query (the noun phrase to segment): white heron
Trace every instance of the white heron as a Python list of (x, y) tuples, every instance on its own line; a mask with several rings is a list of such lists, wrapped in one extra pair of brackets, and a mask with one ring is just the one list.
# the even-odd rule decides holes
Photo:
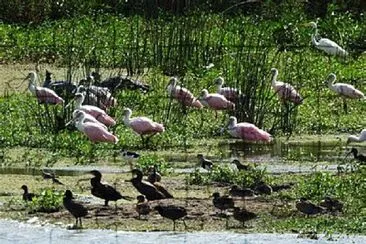
[(348, 52), (333, 41), (329, 39), (325, 38), (321, 38), (318, 40), (317, 41), (316, 37), (318, 34), (317, 24), (314, 22), (310, 22), (309, 25), (316, 30), (314, 34), (312, 34), (312, 39), (311, 39), (313, 44), (316, 48), (325, 52), (330, 55), (344, 57), (348, 55)]
[(336, 80), (336, 76), (334, 73), (330, 73), (326, 81), (327, 84), (329, 89), (341, 96), (342, 96), (344, 103), (344, 110), (347, 114), (347, 105), (345, 99), (366, 99), (365, 95), (361, 91), (357, 89), (352, 85), (344, 83), (334, 83)]

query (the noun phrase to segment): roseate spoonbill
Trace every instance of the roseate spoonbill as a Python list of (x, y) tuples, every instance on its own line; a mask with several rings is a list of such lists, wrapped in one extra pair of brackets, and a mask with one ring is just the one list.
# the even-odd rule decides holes
[(343, 212), (343, 208), (344, 204), (340, 201), (337, 199), (333, 198), (329, 196), (327, 196), (319, 203), (319, 207), (320, 206), (326, 209), (331, 212), (337, 212), (335, 211)]
[[(125, 108), (123, 112), (124, 116), (124, 124), (128, 127), (130, 127), (133, 131), (141, 136), (143, 144), (144, 143), (145, 143), (143, 135), (151, 135), (151, 136), (157, 133), (161, 133), (165, 131), (165, 129), (163, 125), (153, 121), (150, 119), (146, 117), (141, 117), (143, 116), (131, 118), (132, 111), (128, 108)], [(148, 136), (147, 140), (150, 138)]]
[(169, 81), (169, 83), (167, 87), (167, 90), (170, 96), (178, 101), (185, 106), (199, 108), (197, 109), (201, 109), (203, 106), (199, 100), (187, 89), (177, 85), (177, 79), (173, 76)]
[(232, 102), (235, 103), (238, 101), (241, 94), (241, 92), (239, 89), (230, 87), (221, 87), (224, 85), (224, 81), (223, 77), (219, 77), (215, 79), (215, 83), (217, 86), (217, 93), (222, 95), (227, 99)]
[(358, 160), (358, 161), (362, 163), (360, 164), (365, 164), (366, 162), (366, 156), (363, 155), (358, 153), (358, 150), (356, 148), (352, 148), (350, 152), (347, 155), (347, 156), (352, 153), (354, 157), (354, 159)]
[(228, 126), (228, 130), (231, 136), (238, 138), (240, 138), (247, 141), (259, 141), (270, 142), (272, 138), (270, 134), (263, 130), (250, 123), (245, 122), (237, 123), (237, 118), (233, 116), (232, 115), (229, 119)]
[(107, 127), (102, 123), (96, 119), (91, 115), (87, 113), (86, 114), (83, 110), (77, 109), (76, 110), (75, 109), (73, 113), (72, 116), (73, 114), (73, 119), (76, 119), (77, 117), (81, 118), (79, 117), (83, 116), (85, 120), (83, 121), (87, 122), (90, 122), (95, 123), (101, 126), (106, 130), (107, 130)]
[(238, 185), (234, 185), (230, 188), (229, 193), (230, 195), (234, 197), (244, 197), (248, 196), (250, 197), (255, 196), (255, 192), (252, 189), (248, 188), (241, 189)]
[(21, 188), (22, 190), (23, 188), (24, 194), (23, 192), (22, 199), (25, 201), (32, 201), (32, 200), (35, 196), (35, 194), (34, 193), (30, 193), (28, 190), (28, 187), (26, 185), (22, 185)]
[(73, 201), (74, 198), (72, 193), (70, 190), (66, 190), (64, 195), (63, 202), (64, 207), (73, 215), (76, 219), (75, 227), (77, 227), (79, 221), (80, 227), (82, 227), (82, 222), (81, 217), (85, 217), (88, 213), (88, 211), (84, 206), (79, 203)]
[(317, 206), (309, 201), (305, 198), (301, 197), (296, 203), (296, 209), (301, 212), (307, 215), (307, 216), (312, 215), (314, 215), (325, 212), (324, 211), (324, 209), (318, 206)]
[(281, 101), (285, 102), (289, 101), (295, 104), (296, 105), (298, 105), (302, 103), (303, 99), (301, 96), (292, 85), (277, 80), (278, 74), (278, 69), (274, 68), (271, 69), (272, 77), (272, 87), (277, 94)]
[(85, 113), (79, 113), (77, 117), (72, 120), (75, 121), (75, 125), (79, 131), (83, 132), (92, 142), (108, 142), (116, 144), (118, 142), (118, 138), (111, 133), (102, 126), (99, 124), (91, 122), (86, 122), (85, 119)]
[(318, 40), (317, 41), (316, 37), (318, 34), (317, 24), (314, 22), (310, 22), (309, 24), (315, 31), (313, 35), (312, 33), (312, 37), (311, 40), (313, 44), (316, 48), (325, 52), (330, 55), (344, 57), (348, 55), (348, 52), (346, 51), (336, 43), (335, 42), (331, 40), (326, 38), (322, 38)]
[(143, 175), (141, 171), (142, 170), (135, 169), (131, 172), (136, 176), (129, 180), (133, 185), (141, 194), (146, 196), (146, 198), (150, 201), (155, 200), (164, 199), (166, 198), (164, 194), (157, 189), (154, 185), (149, 182), (143, 180)]
[[(94, 196), (105, 200), (104, 206), (108, 206), (108, 202), (111, 201), (115, 201), (115, 202), (120, 199), (131, 200), (131, 198), (126, 196), (122, 196), (121, 193), (117, 191), (114, 187), (110, 186), (111, 185), (101, 183), (102, 174), (97, 170), (93, 170), (89, 173), (95, 176), (90, 180), (91, 186), (91, 194)], [(116, 208), (117, 210), (117, 206), (116, 204)]]
[[(100, 122), (106, 125), (107, 126), (114, 126), (116, 123), (116, 121), (111, 117), (103, 110), (95, 106), (89, 105), (82, 105), (82, 104), (84, 101), (85, 97), (83, 93), (76, 93), (75, 96), (74, 100), (75, 102), (75, 109), (81, 110), (91, 115), (97, 119)], [(66, 106), (68, 107), (70, 104), (70, 103)]]
[(64, 100), (55, 93), (55, 91), (45, 87), (41, 87), (37, 86), (36, 82), (38, 78), (36, 72), (32, 71), (28, 75), (25, 79), (25, 80), (29, 79), (29, 81), (28, 88), (33, 95), (36, 96), (39, 103), (50, 104), (59, 104), (64, 103)]
[(360, 91), (358, 90), (352, 85), (344, 83), (334, 83), (336, 80), (336, 75), (333, 73), (331, 73), (325, 82), (328, 86), (328, 88), (339, 95), (343, 98), (344, 106), (344, 110), (347, 114), (347, 106), (345, 98), (346, 99), (366, 99), (365, 95)]
[(351, 142), (361, 142), (366, 141), (366, 129), (363, 129), (360, 133), (360, 135), (358, 136), (354, 135), (350, 135), (347, 140), (347, 144)]
[(199, 159), (201, 167), (207, 170), (212, 170), (213, 164), (211, 160), (206, 159), (203, 155), (204, 154), (198, 154), (197, 157)]
[(151, 208), (149, 203), (144, 195), (140, 195), (138, 196), (137, 197), (137, 201), (138, 201), (136, 205), (135, 209), (139, 216), (139, 219), (141, 219), (141, 215), (147, 215), (151, 212)]
[(237, 221), (242, 222), (242, 226), (244, 227), (245, 226), (245, 222), (250, 220), (253, 219), (257, 218), (257, 216), (256, 214), (245, 209), (246, 208), (241, 209), (238, 207), (234, 207), (233, 210), (233, 216)]
[[(173, 231), (175, 231), (175, 221), (184, 217), (187, 215), (187, 210), (183, 207), (182, 206), (170, 205), (162, 206), (164, 205), (158, 205), (153, 208), (158, 211), (159, 214), (163, 217), (173, 220)], [(186, 229), (187, 227), (187, 226), (183, 218), (182, 220), (185, 226)]]
[(227, 209), (234, 208), (234, 199), (229, 196), (220, 196), (220, 193), (218, 192), (216, 192), (212, 194), (213, 198), (213, 205), (217, 208), (221, 210), (221, 214), (222, 212), (222, 211)]

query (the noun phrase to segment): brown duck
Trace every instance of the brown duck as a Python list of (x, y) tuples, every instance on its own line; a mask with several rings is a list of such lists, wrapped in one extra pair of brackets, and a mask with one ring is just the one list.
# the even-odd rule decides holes
[(88, 213), (87, 209), (82, 205), (73, 201), (74, 198), (71, 191), (70, 190), (66, 190), (64, 195), (63, 202), (64, 207), (73, 215), (76, 219), (75, 227), (77, 227), (79, 221), (80, 227), (82, 227), (82, 222), (81, 217), (85, 217)]
[(110, 185), (101, 183), (102, 174), (97, 170), (93, 170), (89, 172), (95, 176), (90, 180), (92, 188), (91, 189), (91, 194), (94, 196), (105, 200), (105, 206), (108, 206), (108, 202), (111, 201), (116, 201), (120, 199), (131, 200), (131, 198), (126, 196), (126, 197), (121, 195), (121, 193), (111, 186)]
[(324, 212), (324, 209), (310, 202), (305, 198), (300, 198), (299, 201), (296, 202), (296, 206), (297, 210), (307, 215), (307, 216), (312, 215), (318, 214)]
[[(146, 197), (149, 201), (163, 199), (173, 197), (166, 190), (162, 185), (158, 186), (160, 184), (156, 184), (157, 182), (155, 184), (151, 184), (151, 183), (142, 179), (143, 177), (141, 170), (137, 169), (135, 169), (131, 172), (136, 176), (130, 180), (135, 188), (143, 195), (147, 196)], [(165, 193), (161, 192), (165, 190)]]
[[(187, 214), (187, 212), (185, 208), (180, 206), (173, 205), (161, 206), (163, 205), (159, 205), (154, 207), (154, 209), (158, 211), (159, 214), (163, 217), (173, 220), (173, 231), (175, 231), (175, 221), (178, 219), (185, 217)], [(183, 218), (183, 222), (186, 228), (188, 228), (187, 227), (185, 222)]]
[(241, 222), (242, 222), (243, 227), (245, 226), (245, 222), (255, 218), (257, 218), (257, 216), (256, 214), (245, 209), (241, 209), (238, 207), (234, 207), (233, 217), (237, 220)]
[(144, 195), (141, 195), (137, 196), (137, 201), (138, 201), (136, 205), (136, 211), (139, 215), (139, 220), (141, 217), (141, 215), (147, 215), (151, 212), (151, 208), (148, 201), (146, 199)]
[(266, 182), (261, 181), (257, 183), (254, 187), (254, 191), (258, 194), (271, 195), (273, 191), (272, 187), (268, 184), (264, 183)]
[(245, 188), (243, 189), (241, 188), (237, 185), (233, 185), (229, 191), (229, 194), (234, 197), (244, 197), (248, 196), (251, 197), (255, 195), (254, 191), (253, 190), (249, 188)]
[(337, 211), (342, 212), (343, 210), (343, 203), (340, 201), (334, 198), (332, 198), (328, 196), (326, 196), (320, 203), (319, 205), (322, 207), (326, 208), (327, 210), (331, 212), (335, 212)]
[(155, 165), (149, 168), (149, 172), (147, 180), (151, 183), (154, 184), (155, 182), (159, 182), (161, 181), (161, 177), (160, 173), (156, 171), (157, 166)]
[(213, 204), (214, 206), (222, 211), (227, 209), (234, 208), (234, 202), (232, 198), (228, 196), (220, 196), (220, 193), (218, 192), (214, 192), (212, 196), (214, 197), (213, 200)]

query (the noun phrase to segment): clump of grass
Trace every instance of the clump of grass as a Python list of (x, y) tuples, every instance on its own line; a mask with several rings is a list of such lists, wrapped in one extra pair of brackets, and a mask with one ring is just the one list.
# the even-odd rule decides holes
[(243, 187), (250, 187), (254, 184), (265, 179), (266, 177), (266, 170), (261, 170), (254, 168), (250, 170), (246, 171), (238, 171), (226, 165), (214, 165), (213, 169), (207, 173), (196, 169), (186, 177), (189, 184), (202, 185), (208, 185), (213, 183), (226, 184), (236, 184)]
[(171, 167), (163, 158), (158, 156), (159, 155), (142, 155), (138, 160), (136, 166), (138, 168), (142, 170), (144, 172), (142, 173), (147, 173), (150, 167), (155, 166), (156, 166), (157, 170), (159, 173), (164, 175), (168, 173), (171, 168)]
[(45, 212), (47, 213), (56, 212), (60, 210), (62, 206), (63, 194), (61, 191), (59, 191), (52, 189), (45, 189), (41, 191), (41, 192), (37, 197), (33, 198), (29, 205), (28, 206), (29, 210), (30, 213), (39, 212)]

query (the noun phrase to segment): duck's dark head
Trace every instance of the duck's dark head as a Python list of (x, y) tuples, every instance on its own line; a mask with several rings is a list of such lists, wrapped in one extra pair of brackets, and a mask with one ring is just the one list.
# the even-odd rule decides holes
[(145, 202), (145, 198), (146, 199), (144, 195), (138, 195), (137, 198), (138, 203), (140, 203)]
[(232, 191), (235, 191), (239, 189), (238, 185), (233, 185), (231, 188)]
[(102, 175), (98, 170), (93, 170), (89, 172), (89, 173), (93, 175), (97, 178), (101, 179)]
[(21, 188), (22, 189), (26, 192), (28, 191), (28, 187), (26, 185), (22, 185)]
[(356, 155), (358, 154), (358, 150), (356, 148), (352, 148), (350, 152)]
[(142, 179), (143, 175), (142, 171), (139, 169), (134, 169), (130, 172), (134, 175), (136, 175), (136, 177), (134, 178), (141, 179)]
[(218, 192), (214, 192), (212, 195), (212, 198), (213, 196), (215, 200), (216, 199), (220, 197), (220, 193)]
[(70, 190), (66, 190), (64, 194), (64, 197), (67, 199), (74, 199), (72, 192)]

